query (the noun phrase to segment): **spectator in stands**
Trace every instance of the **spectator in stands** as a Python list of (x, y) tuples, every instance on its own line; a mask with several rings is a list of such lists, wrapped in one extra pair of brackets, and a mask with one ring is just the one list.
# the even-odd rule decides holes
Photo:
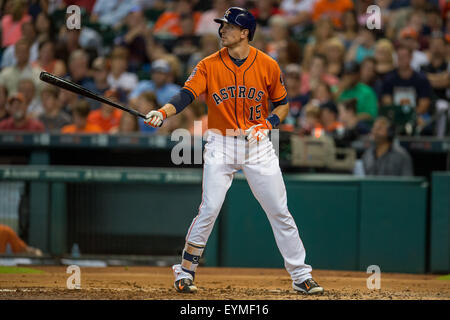
[(55, 49), (55, 58), (63, 60), (66, 65), (70, 64), (69, 63), (70, 54), (82, 48), (80, 44), (80, 37), (81, 31), (77, 29), (67, 29), (66, 26), (61, 26), (56, 42)]
[[(110, 62), (104, 56), (99, 56), (93, 61), (91, 71), (92, 69), (92, 74), (94, 82), (94, 92), (99, 93), (97, 94), (103, 95), (110, 87), (107, 79), (108, 77), (110, 67), (109, 66)], [(101, 103), (97, 101), (91, 100), (91, 110), (95, 110), (100, 108)], [(124, 100), (123, 98), (119, 100)]]
[(67, 72), (66, 67), (63, 61), (55, 58), (55, 43), (48, 39), (44, 39), (39, 45), (39, 49), (38, 59), (32, 63), (32, 66), (36, 67), (60, 77), (64, 76)]
[(125, 112), (124, 112), (120, 120), (119, 126), (116, 133), (114, 130), (110, 133), (114, 133), (125, 134), (130, 133), (139, 132), (139, 128), (138, 121), (137, 117)]
[(77, 94), (74, 93), (67, 90), (61, 90), (59, 91), (58, 102), (61, 107), (61, 111), (62, 110), (68, 114), (71, 115), (75, 104), (77, 103), (79, 99), (77, 95)]
[(429, 114), (428, 114), (431, 102), (432, 90), (429, 82), (426, 76), (413, 70), (411, 66), (412, 51), (409, 47), (403, 46), (397, 47), (398, 68), (386, 76), (383, 81), (382, 94), (382, 105), (385, 106), (395, 105), (402, 106), (409, 106), (414, 108), (418, 117), (417, 121), (419, 125), (423, 125), (425, 121), (429, 119)]
[(344, 63), (344, 73), (336, 88), (334, 95), (337, 99), (338, 102), (349, 99), (356, 98), (357, 100), (357, 115), (359, 120), (370, 120), (375, 118), (378, 113), (378, 102), (376, 94), (372, 88), (360, 82), (360, 66), (354, 61)]
[(197, 51), (200, 45), (200, 37), (195, 34), (194, 23), (194, 18), (190, 15), (180, 15), (180, 25), (182, 28), (183, 32), (177, 39), (175, 44), (172, 48), (172, 52), (182, 61), (188, 61), (193, 53)]
[(7, 109), (7, 104), (8, 92), (6, 87), (2, 85), (0, 85), (0, 123), (3, 119), (4, 120), (9, 117), (9, 115)]
[[(198, 100), (194, 100), (189, 107), (192, 113), (193, 117), (191, 124), (188, 129), (192, 136), (203, 136), (208, 129), (208, 116), (206, 112), (207, 108), (206, 104)], [(200, 126), (197, 125), (200, 121)]]
[(309, 98), (309, 101), (315, 101), (315, 104), (319, 105), (324, 104), (328, 102), (334, 102), (334, 98), (331, 87), (326, 83), (322, 81), (320, 81), (315, 88), (310, 94), (308, 98)]
[(26, 2), (18, 0), (20, 1), (14, 1), (12, 5), (12, 10), (11, 14), (6, 14), (1, 18), (2, 44), (3, 48), (13, 45), (22, 37), (22, 25), (23, 23), (31, 21), (31, 16), (27, 14), (27, 9)]
[(328, 101), (325, 103), (320, 105), (320, 120), (326, 134), (332, 135), (336, 135), (340, 136), (343, 132), (344, 128), (342, 123), (338, 121), (338, 111), (337, 107), (334, 102)]
[(151, 72), (151, 76), (152, 80), (144, 80), (140, 81), (135, 89), (131, 93), (129, 97), (131, 99), (137, 98), (141, 93), (148, 91), (154, 92), (156, 94), (158, 103), (159, 105), (163, 105), (169, 101), (180, 89), (180, 86), (173, 83), (169, 83), (169, 78), (171, 73), (171, 69), (169, 64), (165, 59), (160, 59), (152, 62)]
[[(36, 38), (36, 34), (34, 26), (32, 21), (27, 21), (22, 24), (22, 35), (21, 39), (27, 40), (31, 45), (30, 49), (29, 62), (32, 63), (38, 59), (38, 50), (39, 44)], [(15, 55), (15, 46), (16, 45), (12, 44), (6, 48), (3, 53), (1, 57), (1, 68), (9, 67), (15, 65), (17, 62)]]
[(52, 21), (46, 12), (40, 12), (37, 16), (36, 20), (35, 21), (35, 27), (37, 35), (37, 39), (38, 43), (39, 43), (44, 40), (48, 39), (55, 40), (56, 36), (56, 31), (54, 25)]
[(342, 77), (342, 70), (344, 62), (345, 51), (345, 47), (341, 41), (338, 37), (334, 37), (327, 40), (326, 45), (326, 52), (325, 54), (327, 62), (327, 73), (337, 78)]
[(28, 105), (26, 104), (25, 99), (22, 93), (17, 92), (17, 93), (11, 95), (8, 100), (8, 109), (10, 116), (6, 119), (0, 122), (0, 131), (18, 131), (39, 132), (43, 132), (45, 129), (42, 123), (35, 119), (28, 117), (27, 112)]
[[(20, 239), (13, 229), (6, 225), (0, 223), (0, 254), (9, 254), (9, 253), (30, 255), (40, 257), (42, 256), (42, 250), (28, 246), (22, 239)], [(8, 252), (8, 246), (11, 251), (12, 252)]]
[(113, 27), (119, 28), (122, 22), (131, 10), (138, 5), (138, 1), (134, 0), (96, 0), (96, 1), (91, 14), (90, 17), (91, 22), (97, 22), (101, 24)]
[(189, 60), (187, 63), (187, 69), (185, 73), (190, 74), (193, 69), (197, 64), (201, 60), (206, 57), (218, 51), (220, 47), (219, 39), (216, 34), (207, 33), (201, 37), (200, 42), (200, 48), (190, 56)]
[(326, 41), (334, 36), (333, 25), (329, 17), (322, 18), (314, 24), (314, 30), (312, 36), (310, 36), (304, 50), (304, 54), (302, 64), (303, 71), (309, 69), (312, 62), (314, 56), (318, 54), (322, 55), (326, 55)]
[(18, 88), (18, 92), (22, 93), (25, 99), (25, 102), (28, 106), (27, 112), (29, 116), (33, 118), (37, 118), (44, 112), (42, 104), (39, 97), (39, 93), (37, 92), (35, 84), (33, 80), (29, 78), (23, 78), (19, 81)]
[(280, 8), (282, 12), (283, 16), (285, 16), (288, 23), (295, 33), (301, 32), (307, 24), (308, 25), (311, 21), (311, 12), (312, 12), (315, 0), (304, 0), (300, 1), (292, 0), (282, 0), (280, 4)]
[(24, 39), (20, 39), (15, 45), (15, 55), (18, 62), (13, 66), (5, 68), (0, 72), (0, 85), (6, 86), (10, 94), (17, 92), (19, 80), (23, 78), (39, 79), (40, 69), (33, 67), (29, 64), (29, 55), (30, 45), (28, 41)]
[(94, 90), (95, 85), (93, 79), (89, 75), (89, 57), (86, 52), (82, 49), (78, 49), (70, 54), (68, 67), (69, 71), (68, 78), (69, 76), (70, 80), (90, 90)]
[(300, 87), (301, 67), (297, 64), (289, 64), (284, 71), (284, 79), (287, 92), (288, 96), (289, 107), (289, 111), (288, 115), (283, 123), (281, 124), (280, 129), (288, 131), (292, 131), (296, 128), (301, 126), (301, 116), (304, 111), (303, 108), (307, 104), (308, 100), (308, 96), (301, 94)]
[(267, 45), (268, 39), (261, 33), (256, 32), (252, 41), (252, 46), (264, 52), (267, 52)]
[(360, 79), (361, 83), (365, 84), (373, 89), (376, 94), (378, 99), (381, 95), (381, 92), (383, 83), (382, 82), (382, 78), (377, 74), (376, 69), (376, 58), (368, 56), (361, 62), (360, 71)]
[(91, 14), (96, 1), (88, 0), (63, 0), (66, 6), (76, 5), (86, 10), (87, 14)]
[(421, 67), (421, 72), (425, 74), (433, 90), (433, 99), (435, 107), (436, 118), (436, 135), (442, 138), (445, 134), (446, 128), (450, 122), (450, 58), (445, 56), (446, 55), (445, 40), (441, 32), (436, 32), (431, 35), (428, 54), (431, 62), (427, 65)]
[(450, 65), (449, 61), (446, 61), (445, 40), (443, 34), (440, 32), (432, 34), (429, 44), (429, 49), (428, 54), (430, 57), (430, 63), (421, 67), (421, 72), (425, 74), (430, 83), (434, 93), (435, 99), (450, 100), (450, 95), (447, 94), (447, 90), (450, 86)]
[(201, 14), (196, 30), (196, 34), (202, 36), (208, 34), (214, 34), (217, 38), (218, 36), (216, 31), (217, 27), (217, 23), (214, 22), (214, 18), (222, 18), (225, 12), (231, 5), (231, 0), (213, 0), (212, 9), (206, 11)]
[(282, 47), (286, 46), (290, 36), (289, 33), (289, 27), (288, 23), (285, 18), (281, 15), (274, 15), (269, 19), (268, 26), (268, 32), (270, 40), (268, 41), (266, 49), (266, 53), (276, 60), (278, 60), (279, 52)]
[(71, 117), (65, 112), (61, 110), (58, 99), (58, 95), (59, 91), (57, 87), (51, 85), (47, 85), (42, 89), (41, 94), (41, 99), (44, 111), (44, 113), (39, 116), (39, 120), (43, 123), (46, 131), (51, 132), (59, 132), (62, 127), (71, 123)]
[[(90, 111), (87, 120), (88, 124), (96, 125), (101, 128), (103, 133), (109, 133), (113, 130), (115, 130), (118, 128), (122, 114), (122, 111), (107, 104), (102, 103), (100, 109)], [(113, 101), (118, 102), (119, 100), (118, 92), (112, 89), (105, 92), (105, 97)]]
[(414, 11), (424, 11), (428, 4), (428, 0), (411, 0), (409, 5), (403, 6), (393, 11), (390, 17), (386, 32), (387, 38), (392, 39), (398, 34), (401, 29), (407, 26), (409, 19)]
[(319, 105), (318, 105), (313, 102), (309, 102), (305, 107), (305, 120), (300, 131), (300, 134), (308, 136), (312, 136), (316, 138), (319, 138), (326, 133), (325, 132), (323, 127), (320, 121), (320, 109)]
[(376, 61), (376, 72), (381, 79), (387, 74), (395, 69), (394, 57), (395, 55), (394, 47), (389, 39), (381, 39), (376, 42), (375, 48), (374, 57)]
[(352, 142), (356, 140), (361, 136), (366, 135), (370, 132), (370, 128), (368, 124), (363, 121), (359, 121), (357, 115), (357, 99), (349, 99), (338, 103), (338, 117), (339, 121), (343, 124), (344, 128), (343, 133), (339, 137), (335, 137), (335, 141), (338, 146), (346, 147), (350, 147)]
[(73, 107), (73, 124), (67, 125), (61, 128), (61, 133), (65, 134), (84, 133), (88, 134), (89, 133), (101, 133), (104, 131), (98, 125), (89, 123), (87, 121), (88, 116), (90, 111), (90, 107), (89, 103), (85, 100), (78, 100)]
[(107, 78), (108, 83), (111, 88), (123, 90), (127, 94), (128, 94), (137, 87), (138, 81), (136, 74), (129, 72), (127, 72), (129, 52), (127, 48), (119, 46), (114, 48), (111, 54), (111, 70)]
[(338, 84), (338, 79), (331, 75), (326, 72), (327, 68), (327, 64), (326, 57), (322, 55), (316, 54), (313, 58), (311, 64), (307, 72), (302, 72), (301, 79), (301, 84), (300, 90), (301, 94), (307, 94), (311, 91), (313, 91), (320, 82), (324, 82), (331, 86)]
[(155, 24), (153, 30), (155, 36), (167, 36), (175, 38), (182, 35), (183, 31), (180, 22), (180, 17), (186, 15), (191, 15), (194, 20), (194, 29), (196, 29), (200, 19), (201, 15), (199, 12), (193, 12), (193, 5), (190, 1), (186, 0), (176, 0), (175, 5), (173, 11), (167, 11), (160, 15)]
[(347, 53), (345, 60), (348, 61), (355, 61), (360, 64), (364, 58), (370, 56), (374, 56), (376, 40), (375, 33), (373, 30), (368, 29), (363, 25), (359, 30), (358, 35), (353, 42)]
[(442, 33), (443, 29), (443, 21), (441, 11), (438, 6), (432, 6), (427, 10), (426, 15), (426, 26), (429, 30), (429, 34), (431, 35), (434, 33)]
[(346, 10), (342, 15), (342, 29), (338, 32), (338, 36), (344, 45), (346, 51), (351, 47), (352, 43), (358, 35), (358, 23), (356, 13), (354, 10)]
[(342, 16), (345, 11), (352, 10), (354, 6), (352, 0), (318, 0), (314, 5), (312, 16), (313, 21), (316, 22), (322, 17), (331, 17), (333, 24), (336, 28), (340, 28), (342, 25)]
[(275, 0), (260, 0), (255, 2), (255, 7), (252, 9), (250, 11), (255, 18), (258, 25), (263, 33), (266, 31), (269, 26), (269, 21), (273, 16), (282, 14), (277, 6), (275, 6)]
[(365, 151), (362, 157), (363, 166), (365, 175), (388, 176), (413, 176), (413, 167), (411, 158), (407, 151), (397, 143), (394, 142), (394, 138), (395, 132), (394, 127), (390, 120), (385, 117), (378, 117), (374, 123), (371, 133), (374, 145)]
[(410, 27), (405, 27), (407, 28), (402, 29), (399, 35), (399, 40), (402, 46), (408, 47), (412, 52), (411, 64), (411, 68), (416, 71), (420, 71), (420, 67), (424, 65), (428, 65), (429, 63), (427, 55), (423, 52), (419, 50), (420, 46), (418, 40), (419, 34), (414, 28)]
[(148, 59), (146, 51), (146, 39), (149, 35), (150, 30), (148, 27), (146, 18), (142, 9), (140, 6), (134, 6), (125, 18), (125, 31), (113, 40), (117, 46), (121, 46), (126, 48), (128, 52), (127, 55), (127, 70), (134, 72), (139, 71), (142, 65), (148, 62)]

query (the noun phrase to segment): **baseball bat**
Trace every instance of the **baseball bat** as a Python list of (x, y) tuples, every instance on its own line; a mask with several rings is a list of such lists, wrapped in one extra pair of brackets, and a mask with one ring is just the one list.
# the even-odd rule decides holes
[(49, 73), (47, 72), (41, 72), (39, 78), (43, 81), (61, 88), (72, 92), (92, 99), (100, 102), (105, 103), (119, 109), (130, 113), (135, 116), (145, 119), (146, 117), (145, 115), (131, 108), (122, 105), (110, 100), (95, 93), (77, 84)]

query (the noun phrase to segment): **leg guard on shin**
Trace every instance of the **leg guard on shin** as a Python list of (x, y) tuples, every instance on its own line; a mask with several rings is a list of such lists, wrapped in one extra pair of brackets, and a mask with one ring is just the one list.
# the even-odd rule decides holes
[(183, 271), (188, 273), (192, 275), (193, 278), (195, 278), (195, 273), (197, 266), (198, 268), (199, 261), (204, 249), (204, 246), (201, 246), (190, 243), (186, 243), (182, 256), (182, 261), (181, 266)]

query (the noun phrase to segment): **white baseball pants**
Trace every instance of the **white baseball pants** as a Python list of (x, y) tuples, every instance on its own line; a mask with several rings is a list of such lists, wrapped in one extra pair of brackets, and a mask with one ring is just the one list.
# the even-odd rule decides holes
[(204, 161), (202, 193), (202, 200), (198, 214), (193, 220), (186, 236), (187, 243), (205, 247), (228, 190), (231, 185), (235, 171), (242, 170), (254, 195), (266, 213), (273, 231), (277, 245), (284, 259), (285, 267), (294, 282), (302, 282), (311, 277), (312, 268), (305, 263), (305, 250), (297, 229), (295, 222), (288, 209), (286, 191), (278, 160), (271, 141), (267, 139), (249, 147), (248, 141), (241, 137), (236, 138), (209, 132), (204, 153)]

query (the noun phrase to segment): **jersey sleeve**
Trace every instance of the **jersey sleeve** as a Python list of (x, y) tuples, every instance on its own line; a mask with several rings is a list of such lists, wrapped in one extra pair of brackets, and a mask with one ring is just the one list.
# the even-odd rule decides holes
[(276, 62), (274, 62), (271, 73), (271, 77), (270, 78), (271, 82), (269, 86), (269, 96), (270, 100), (274, 103), (282, 100), (287, 97), (287, 92), (285, 87), (280, 68)]
[(207, 74), (205, 64), (202, 60), (197, 65), (193, 70), (183, 86), (184, 89), (186, 89), (193, 94), (194, 98), (194, 99), (198, 97), (200, 95), (206, 90), (207, 78)]

